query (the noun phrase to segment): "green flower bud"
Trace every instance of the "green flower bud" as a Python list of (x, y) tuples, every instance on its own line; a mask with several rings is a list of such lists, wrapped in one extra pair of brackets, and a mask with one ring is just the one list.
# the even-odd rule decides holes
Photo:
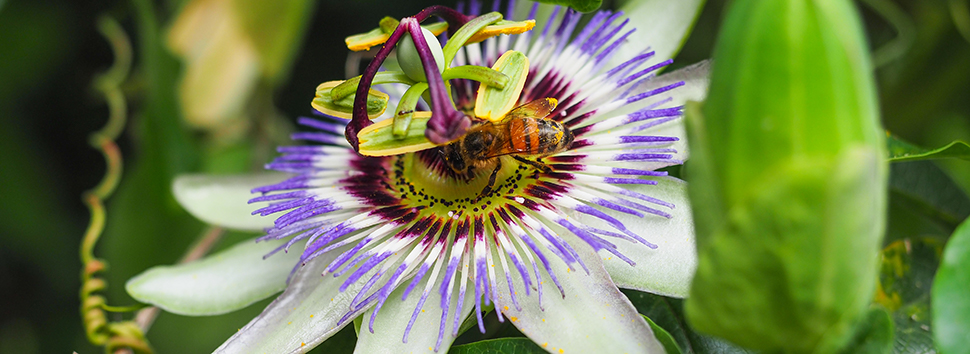
[(864, 313), (873, 295), (877, 268), (877, 257), (885, 226), (887, 163), (868, 51), (857, 12), (849, 0), (736, 0), (730, 7), (716, 51), (709, 95), (702, 107), (687, 107), (688, 132), (692, 158), (687, 167), (698, 240), (698, 268), (686, 306), (687, 317), (694, 329), (713, 334), (754, 349), (787, 352), (833, 352), (849, 338), (855, 321)]

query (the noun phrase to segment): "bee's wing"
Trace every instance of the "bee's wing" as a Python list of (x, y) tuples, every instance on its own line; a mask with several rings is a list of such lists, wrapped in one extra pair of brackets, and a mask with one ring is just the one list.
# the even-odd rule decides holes
[[(494, 127), (495, 135), (499, 142), (493, 145), (493, 149), (485, 154), (485, 158), (492, 158), (512, 154), (525, 153), (521, 143), (524, 140), (533, 140), (534, 135), (538, 134), (538, 124), (535, 123), (543, 119), (533, 119), (521, 116), (516, 116), (498, 123), (493, 123)], [(510, 127), (515, 121), (515, 127)]]
[(499, 124), (505, 123), (514, 118), (524, 117), (541, 119), (547, 117), (556, 107), (558, 103), (558, 100), (554, 98), (542, 98), (524, 104), (512, 109), (501, 121)]

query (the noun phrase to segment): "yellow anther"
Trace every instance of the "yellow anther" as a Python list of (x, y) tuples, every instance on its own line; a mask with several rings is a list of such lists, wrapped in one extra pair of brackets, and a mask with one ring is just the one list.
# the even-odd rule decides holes
[(511, 35), (512, 34), (520, 34), (528, 31), (534, 28), (535, 24), (535, 20), (519, 21), (504, 21), (504, 20), (488, 26), (473, 35), (466, 43), (476, 43), (501, 34)]
[[(385, 43), (389, 38), (389, 33), (386, 33), (379, 28), (375, 28), (369, 32), (350, 36), (345, 38), (345, 43), (350, 50), (355, 51), (361, 51), (368, 50), (372, 47)], [(422, 27), (430, 31), (437, 36), (444, 32), (448, 27), (447, 22), (437, 22)]]

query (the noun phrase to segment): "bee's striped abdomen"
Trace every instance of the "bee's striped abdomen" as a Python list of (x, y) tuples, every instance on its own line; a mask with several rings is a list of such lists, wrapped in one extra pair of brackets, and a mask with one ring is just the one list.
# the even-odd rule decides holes
[(511, 152), (533, 155), (543, 155), (560, 151), (565, 150), (573, 139), (572, 133), (558, 122), (547, 119), (525, 118), (515, 118), (508, 123), (509, 135), (509, 141)]

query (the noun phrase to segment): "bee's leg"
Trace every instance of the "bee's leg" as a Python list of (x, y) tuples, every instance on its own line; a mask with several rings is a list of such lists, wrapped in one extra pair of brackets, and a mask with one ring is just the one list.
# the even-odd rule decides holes
[(529, 165), (545, 173), (551, 173), (552, 169), (547, 165), (540, 162), (527, 159), (516, 155), (511, 156), (520, 162), (521, 162)]
[(497, 175), (502, 166), (501, 159), (496, 159), (497, 162), (495, 167), (491, 173), (488, 182), (479, 195), (475, 198), (474, 203), (477, 203), (481, 199), (486, 196), (491, 192), (494, 185), (496, 181)]

